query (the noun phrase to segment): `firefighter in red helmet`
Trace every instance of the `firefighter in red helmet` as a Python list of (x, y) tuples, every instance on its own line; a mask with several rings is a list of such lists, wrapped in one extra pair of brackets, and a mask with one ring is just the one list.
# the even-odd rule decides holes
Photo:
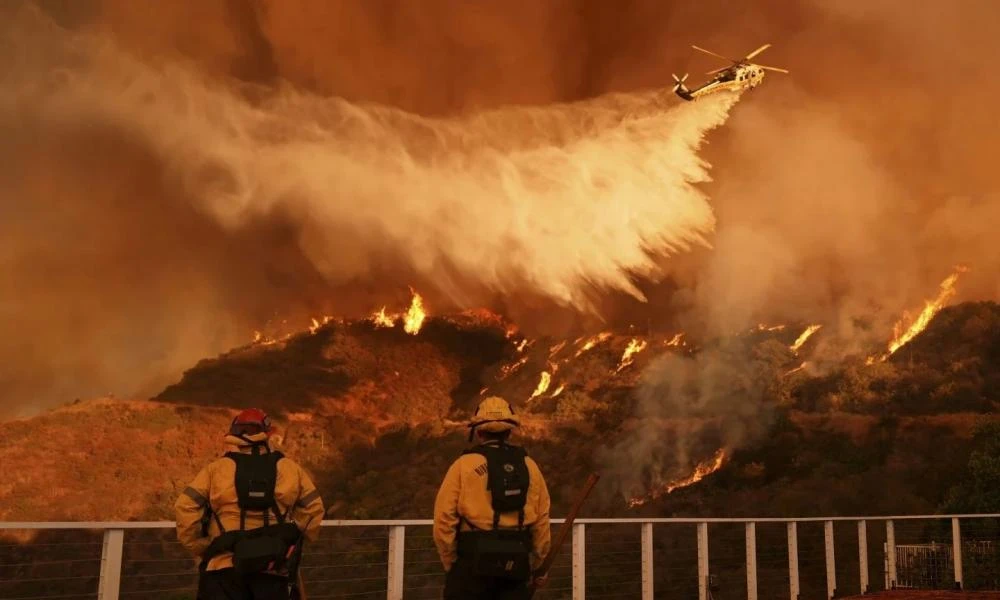
[(198, 600), (287, 600), (294, 589), (295, 575), (303, 539), (317, 539), (324, 509), (320, 495), (308, 474), (295, 462), (270, 447), (271, 422), (267, 414), (258, 409), (246, 409), (234, 418), (225, 439), (226, 454), (203, 468), (175, 502), (177, 537), (185, 548), (200, 559)]

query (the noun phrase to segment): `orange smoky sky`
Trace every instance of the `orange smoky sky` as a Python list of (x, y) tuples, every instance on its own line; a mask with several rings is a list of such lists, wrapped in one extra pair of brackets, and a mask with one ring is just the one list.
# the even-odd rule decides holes
[[(0, 415), (107, 392), (152, 394), (197, 360), (247, 341), (255, 328), (325, 314), (361, 315), (386, 302), (406, 305), (409, 284), (423, 292), (432, 312), (484, 304), (502, 310), (527, 327), (559, 332), (607, 321), (724, 332), (758, 320), (808, 319), (850, 346), (882, 334), (904, 309), (918, 308), (957, 263), (968, 264), (957, 300), (998, 298), (995, 224), (1000, 214), (994, 162), (1000, 154), (1000, 125), (989, 105), (1000, 89), (992, 58), (1000, 54), (999, 5), (989, 0), (916, 4), (902, 0), (694, 1), (511, 0), (499, 3), (452, 0), (181, 0), (146, 4), (128, 0), (5, 2), (0, 37), (0, 326)], [(689, 48), (694, 43), (735, 58), (768, 41), (774, 45), (756, 60), (788, 69), (732, 105), (718, 100), (687, 107), (668, 94), (672, 71), (698, 82), (721, 63)], [(875, 334), (860, 332), (854, 323), (861, 318), (876, 322)]]

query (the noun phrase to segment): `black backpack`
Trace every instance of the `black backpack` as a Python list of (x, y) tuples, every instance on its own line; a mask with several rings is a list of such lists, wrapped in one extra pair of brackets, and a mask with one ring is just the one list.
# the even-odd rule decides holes
[(488, 474), (487, 487), (491, 494), (491, 502), (494, 513), (493, 528), (497, 529), (501, 513), (518, 512), (519, 522), (519, 529), (523, 527), (525, 506), (530, 482), (530, 478), (526, 461), (527, 451), (523, 448), (502, 443), (498, 445), (483, 444), (467, 450), (462, 454), (481, 454), (486, 458)]
[[(251, 454), (229, 452), (224, 455), (236, 464), (235, 483), (240, 514), (239, 530), (226, 532), (216, 514), (216, 522), (222, 534), (214, 540), (206, 555), (232, 551), (235, 571), (242, 574), (257, 573), (285, 568), (295, 546), (300, 546), (302, 534), (294, 522), (288, 520), (288, 513), (282, 514), (275, 498), (278, 462), (284, 457), (280, 451), (262, 453), (259, 446), (254, 446)], [(264, 523), (263, 527), (246, 530), (246, 517), (249, 512), (261, 512)], [(271, 524), (272, 514), (276, 522)]]
[[(530, 481), (526, 460), (527, 453), (523, 448), (502, 443), (498, 445), (485, 444), (466, 450), (463, 454), (482, 454), (487, 460), (487, 488), (490, 492), (493, 511), (493, 529), (459, 532), (459, 553), (467, 555), (472, 561), (477, 575), (517, 580), (527, 580), (530, 576), (531, 531), (524, 528), (525, 508)], [(518, 528), (514, 530), (500, 530), (498, 524), (502, 513), (518, 512)]]

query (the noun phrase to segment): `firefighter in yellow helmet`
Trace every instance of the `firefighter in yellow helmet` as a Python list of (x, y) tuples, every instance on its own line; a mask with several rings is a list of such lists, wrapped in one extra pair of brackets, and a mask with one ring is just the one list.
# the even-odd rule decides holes
[(545, 586), (546, 578), (533, 575), (550, 549), (550, 497), (540, 469), (522, 448), (508, 444), (512, 430), (521, 423), (509, 403), (501, 397), (489, 397), (482, 401), (470, 423), (470, 442), (477, 436), (480, 443), (464, 452), (450, 467), (438, 492), (435, 503), (433, 537), (446, 573), (444, 600), (517, 600), (531, 597), (531, 587)]
[(307, 473), (295, 462), (270, 448), (268, 441), (271, 429), (270, 417), (258, 409), (249, 409), (240, 413), (232, 422), (225, 440), (228, 452), (203, 468), (175, 502), (177, 537), (186, 549), (201, 559), (197, 600), (286, 600), (297, 597), (295, 577), (304, 538), (312, 541), (317, 539), (324, 511), (320, 495)]

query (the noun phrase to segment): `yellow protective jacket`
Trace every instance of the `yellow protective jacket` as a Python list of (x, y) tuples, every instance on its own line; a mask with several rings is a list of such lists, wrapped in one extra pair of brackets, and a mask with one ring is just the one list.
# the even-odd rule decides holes
[[(493, 511), (490, 492), (487, 488), (487, 477), (486, 458), (480, 454), (465, 454), (455, 461), (447, 472), (436, 497), (434, 513), (433, 538), (445, 571), (449, 570), (457, 558), (457, 532), (471, 529), (462, 519), (476, 528), (487, 530), (493, 527)], [(532, 549), (531, 558), (532, 570), (537, 569), (549, 551), (551, 543), (550, 520), (550, 497), (542, 474), (537, 464), (529, 457), (525, 458), (529, 474), (529, 486), (524, 513), (524, 524), (532, 531)], [(499, 528), (517, 529), (518, 515), (514, 512), (501, 514)]]
[[(207, 504), (228, 532), (240, 529), (240, 512), (235, 484), (236, 463), (228, 458), (219, 458), (203, 468), (175, 502), (175, 514), (178, 540), (190, 552), (200, 558), (213, 540), (221, 534), (214, 516), (209, 520), (208, 535), (203, 537), (202, 522)], [(307, 540), (316, 541), (324, 512), (324, 507), (318, 491), (307, 473), (295, 462), (287, 458), (278, 460), (275, 493), (275, 500), (282, 513), (289, 513), (289, 517), (304, 531)], [(207, 565), (207, 571), (232, 567), (232, 553), (226, 552), (213, 557)], [(227, 451), (250, 453), (250, 444), (236, 436), (226, 436)], [(246, 529), (254, 529), (263, 526), (263, 514), (251, 510), (246, 517)], [(278, 520), (271, 514), (268, 521), (273, 525)], [(256, 442), (257, 436), (247, 438)], [(257, 434), (263, 440), (264, 434)]]

